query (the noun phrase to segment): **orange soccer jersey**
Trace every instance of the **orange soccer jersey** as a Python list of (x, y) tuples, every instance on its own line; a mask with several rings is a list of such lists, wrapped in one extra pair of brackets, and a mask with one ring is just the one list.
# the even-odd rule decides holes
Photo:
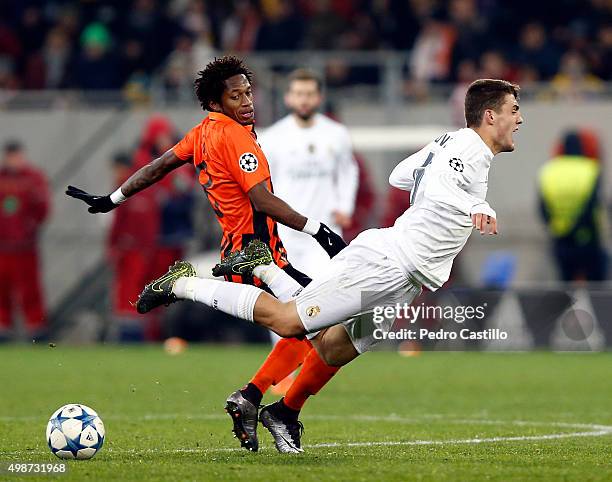
[(251, 128), (243, 126), (223, 114), (212, 112), (202, 122), (191, 129), (187, 134), (173, 149), (176, 156), (184, 160), (192, 158), (201, 184), (211, 204), (223, 231), (221, 250), (222, 257), (240, 249), (253, 239), (259, 239), (267, 243), (271, 248), (275, 261), (281, 268), (287, 265), (286, 252), (278, 235), (276, 222), (263, 213), (256, 211), (251, 203), (247, 193), (255, 185), (265, 181), (268, 189), (272, 191), (268, 161), (257, 142)]

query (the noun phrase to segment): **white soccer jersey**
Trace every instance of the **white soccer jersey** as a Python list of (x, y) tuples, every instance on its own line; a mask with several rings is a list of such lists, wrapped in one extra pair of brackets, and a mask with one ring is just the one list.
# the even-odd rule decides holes
[(488, 173), (493, 153), (476, 132), (468, 127), (457, 131), (444, 134), (416, 153), (399, 163), (390, 175), (389, 181), (391, 185), (411, 192), (411, 207), (397, 219), (393, 228), (386, 230), (393, 251), (401, 265), (416, 267), (422, 278), (423, 284), (435, 290), (448, 280), (454, 258), (461, 251), (472, 231), (471, 214), (478, 212), (497, 217), (485, 200), (488, 182)]
[[(259, 140), (269, 162), (274, 193), (289, 204), (292, 208), (310, 218), (323, 222), (336, 232), (340, 233), (342, 229), (333, 222), (332, 212), (337, 211), (350, 216), (353, 214), (358, 181), (358, 167), (352, 153), (352, 146), (348, 129), (341, 124), (320, 114), (315, 114), (313, 126), (305, 128), (299, 126), (293, 115), (286, 116), (267, 129), (261, 136)], [(288, 253), (289, 260), (299, 269), (313, 276), (329, 259), (325, 252), (311, 236), (279, 224), (279, 234)]]

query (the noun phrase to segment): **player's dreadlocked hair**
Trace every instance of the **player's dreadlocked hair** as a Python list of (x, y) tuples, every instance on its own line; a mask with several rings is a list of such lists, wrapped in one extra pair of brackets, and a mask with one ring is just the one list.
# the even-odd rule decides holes
[(221, 97), (225, 88), (224, 81), (233, 76), (241, 74), (245, 75), (250, 84), (252, 81), (253, 74), (244, 64), (241, 60), (233, 56), (224, 56), (209, 63), (204, 70), (198, 72), (198, 76), (194, 82), (196, 95), (201, 105), (204, 110), (210, 110), (210, 103), (213, 102), (221, 103)]

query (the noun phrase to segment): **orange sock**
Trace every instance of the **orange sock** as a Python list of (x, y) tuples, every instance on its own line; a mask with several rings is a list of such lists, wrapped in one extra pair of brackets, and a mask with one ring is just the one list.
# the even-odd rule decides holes
[(302, 408), (308, 397), (315, 394), (336, 374), (340, 367), (333, 367), (326, 364), (317, 353), (316, 349), (312, 348), (307, 354), (300, 372), (284, 397), (284, 403), (288, 408), (298, 411)]
[(306, 339), (301, 340), (294, 338), (284, 338), (279, 340), (250, 382), (258, 388), (264, 394), (272, 384), (276, 384), (281, 381), (300, 366), (303, 363), (306, 356), (312, 347), (311, 343)]

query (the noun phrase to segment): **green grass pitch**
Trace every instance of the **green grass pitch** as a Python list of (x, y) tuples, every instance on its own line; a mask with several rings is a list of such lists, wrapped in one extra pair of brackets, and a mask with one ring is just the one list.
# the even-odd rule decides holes
[[(45, 432), (47, 419), (58, 406), (72, 402), (87, 404), (98, 411), (106, 425), (107, 437), (103, 449), (90, 461), (69, 461), (68, 473), (58, 480), (229, 480), (351, 480), (433, 480), (552, 480), (612, 480), (612, 353), (586, 354), (423, 353), (418, 357), (403, 358), (392, 352), (369, 353), (341, 370), (332, 382), (306, 405), (301, 417), (306, 429), (303, 439), (306, 453), (296, 456), (278, 455), (266, 430), (260, 429), (261, 450), (256, 455), (239, 449), (230, 432), (230, 420), (223, 411), (225, 397), (248, 380), (265, 356), (268, 347), (191, 346), (183, 355), (169, 356), (159, 347), (63, 347), (0, 346), (0, 462), (23, 461), (44, 463), (58, 461), (46, 447)], [(15, 476), (3, 474), (0, 479), (17, 480)]]

